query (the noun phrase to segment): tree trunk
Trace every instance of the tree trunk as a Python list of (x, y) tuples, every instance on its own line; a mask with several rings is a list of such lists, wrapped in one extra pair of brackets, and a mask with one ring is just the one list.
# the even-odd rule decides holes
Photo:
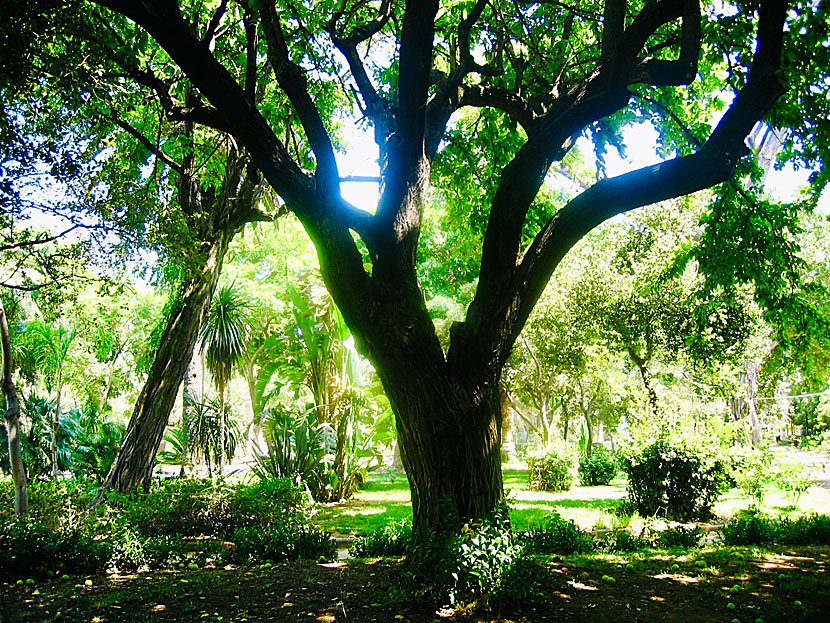
[(158, 350), (147, 380), (139, 396), (119, 452), (101, 489), (128, 492), (140, 487), (148, 490), (156, 455), (180, 386), (197, 340), (199, 330), (207, 313), (220, 273), (223, 260), (234, 231), (219, 231), (207, 250), (202, 270), (187, 280), (182, 289), (181, 302), (171, 314), (161, 338)]
[(22, 455), (19, 418), (20, 414), (19, 398), (12, 377), (11, 347), (9, 330), (4, 308), (0, 300), (0, 341), (2, 345), (3, 366), (2, 389), (6, 406), (5, 416), (7, 432), (10, 467), (14, 484), (14, 504), (16, 517), (24, 517), (28, 511), (28, 493), (27, 480)]
[(591, 423), (590, 417), (587, 413), (585, 416), (586, 430), (586, 440), (585, 455), (589, 457), (592, 453), (593, 439), (593, 427)]
[(219, 477), (223, 477), (226, 440), (226, 425), (225, 402), (225, 389), (224, 385), (220, 385), (219, 390), (219, 422), (219, 451), (217, 459), (217, 471)]
[(641, 357), (635, 352), (633, 348), (629, 348), (628, 351), (630, 357), (640, 372), (647, 398), (648, 403), (653, 415), (659, 418), (659, 407), (657, 395), (653, 385), (651, 373), (648, 366), (649, 358)]
[(748, 423), (750, 431), (750, 441), (753, 446), (758, 445), (761, 441), (761, 428), (760, 421), (756, 406), (756, 399), (758, 386), (757, 381), (757, 374), (759, 366), (755, 361), (749, 361), (745, 363), (743, 378), (745, 383), (748, 412)]
[(501, 444), (502, 418), (497, 379), (488, 384), (480, 384), (473, 392), (448, 378), (440, 379), (423, 372), (422, 366), (410, 366), (408, 378), (392, 382), (387, 378), (384, 383), (396, 416), (396, 424), (402, 460), (410, 484), (413, 514), (413, 532), (417, 540), (423, 539), (431, 530), (441, 527), (451, 527), (486, 515), (504, 501), (501, 465)]
[(59, 476), (58, 463), (58, 439), (60, 422), (62, 391), (62, 372), (58, 371), (57, 384), (56, 402), (51, 424), (51, 441), (50, 448), (51, 452), (52, 474), (53, 480), (57, 481)]

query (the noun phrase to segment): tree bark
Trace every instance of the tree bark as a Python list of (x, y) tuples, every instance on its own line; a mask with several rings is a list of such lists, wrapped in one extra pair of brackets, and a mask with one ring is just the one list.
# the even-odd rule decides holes
[(649, 362), (649, 358), (639, 356), (633, 348), (628, 348), (629, 356), (640, 372), (648, 403), (653, 416), (660, 417), (658, 398), (653, 385), (651, 372), (648, 366)]
[(751, 445), (756, 446), (761, 443), (761, 428), (759, 416), (756, 405), (756, 399), (758, 386), (757, 379), (757, 375), (759, 367), (758, 363), (754, 361), (746, 361), (744, 367), (744, 372), (742, 375), (745, 385), (748, 415), (748, 423), (750, 435), (750, 441)]
[(51, 423), (51, 441), (50, 445), (52, 469), (51, 470), (53, 480), (57, 481), (59, 477), (58, 462), (58, 441), (60, 421), (62, 393), (62, 371), (59, 369), (56, 383), (57, 385), (56, 402)]
[(472, 390), (451, 371), (440, 375), (432, 374), (428, 365), (412, 365), (411, 360), (407, 366), (398, 366), (393, 379), (387, 366), (378, 369), (394, 411), (402, 462), (410, 484), (413, 513), (413, 529), (416, 539), (421, 539), (434, 529), (447, 528), (485, 516), (504, 501), (501, 465), (502, 417), (497, 375), (474, 385)]
[(170, 315), (148, 378), (140, 394), (129, 423), (120, 450), (101, 489), (129, 492), (138, 488), (148, 489), (155, 460), (169, 416), (174, 406), (177, 393), (192, 355), (198, 336), (218, 281), (224, 257), (235, 230), (218, 230), (206, 250), (204, 264), (201, 271), (191, 276), (182, 287), (181, 302)]
[(14, 504), (16, 517), (24, 517), (28, 511), (28, 493), (27, 480), (22, 455), (19, 420), (20, 416), (19, 398), (12, 377), (11, 347), (9, 329), (4, 307), (0, 300), (0, 341), (2, 345), (3, 368), (2, 389), (6, 405), (5, 416), (7, 432), (10, 467), (14, 484)]

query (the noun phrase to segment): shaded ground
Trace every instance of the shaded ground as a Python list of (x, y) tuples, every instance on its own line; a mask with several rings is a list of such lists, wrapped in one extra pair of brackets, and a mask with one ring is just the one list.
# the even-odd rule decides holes
[(782, 549), (774, 552), (743, 548), (696, 550), (686, 553), (652, 552), (623, 556), (589, 556), (565, 558), (547, 563), (550, 576), (544, 583), (545, 597), (538, 603), (489, 610), (481, 604), (461, 610), (435, 604), (405, 589), (401, 561), (352, 561), (330, 564), (292, 563), (265, 569), (237, 568), (169, 571), (140, 574), (44, 579), (18, 585), (15, 580), (0, 582), (0, 620), (4, 622), (64, 621), (98, 623), (113, 622), (232, 621), (282, 622), (299, 621), (370, 623), (383, 621), (416, 623), (440, 621), (504, 623), (563, 621), (682, 621), (687, 622), (734, 621), (826, 621), (830, 595), (830, 549), (814, 547)]

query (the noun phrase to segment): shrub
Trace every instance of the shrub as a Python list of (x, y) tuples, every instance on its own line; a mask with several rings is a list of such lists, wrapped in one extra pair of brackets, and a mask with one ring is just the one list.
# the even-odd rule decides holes
[(590, 454), (581, 456), (579, 462), (578, 470), (580, 483), (584, 486), (591, 486), (606, 485), (610, 483), (616, 475), (618, 470), (618, 458), (615, 452), (607, 449), (602, 446), (597, 446)]
[(524, 537), (524, 542), (528, 553), (535, 554), (556, 554), (565, 555), (592, 551), (595, 547), (591, 536), (580, 528), (573, 520), (567, 520), (561, 517), (558, 513), (554, 512), (547, 517), (543, 525), (528, 532)]
[(813, 513), (793, 520), (785, 518), (778, 524), (776, 532), (776, 541), (784, 544), (799, 545), (815, 544), (820, 545), (830, 545), (830, 516)]
[(771, 520), (758, 513), (745, 513), (726, 524), (720, 529), (725, 545), (763, 545), (775, 541), (775, 527)]
[(187, 542), (179, 535), (162, 535), (147, 539), (144, 544), (144, 554), (147, 566), (151, 568), (162, 568), (174, 566), (185, 561), (187, 557)]
[(74, 526), (61, 530), (57, 530), (38, 521), (18, 521), (0, 526), (0, 573), (12, 575), (26, 573), (50, 571), (57, 573), (91, 573), (105, 570), (110, 558), (110, 543), (94, 539), (90, 533), (80, 527)]
[(145, 550), (146, 540), (141, 537), (131, 527), (121, 526), (112, 533), (108, 539), (110, 553), (107, 567), (114, 567), (121, 571), (133, 571), (147, 564), (147, 558)]
[(757, 513), (745, 513), (728, 523), (721, 530), (725, 543), (729, 545), (763, 545), (771, 543), (778, 543), (790, 545), (830, 545), (830, 516), (826, 515), (814, 514), (800, 517), (794, 520), (786, 518), (776, 520)]
[(109, 502), (123, 511), (125, 522), (146, 536), (177, 534), (184, 536), (209, 536), (229, 538), (237, 528), (249, 526), (275, 525), (288, 521), (299, 521), (307, 509), (307, 502), (302, 492), (287, 479), (260, 481), (253, 484), (229, 485), (223, 481), (177, 479), (163, 482), (146, 494), (133, 494), (128, 496), (108, 494)]
[(679, 521), (688, 521), (706, 518), (711, 515), (712, 506), (727, 486), (726, 462), (714, 451), (704, 445), (687, 440), (674, 440), (664, 437), (638, 449), (631, 450), (623, 463), (628, 476), (628, 496), (641, 516), (662, 516)]
[(280, 562), (303, 559), (316, 560), (322, 559), (329, 561), (336, 557), (336, 547), (329, 534), (316, 529), (308, 529), (290, 522), (277, 525), (246, 527), (238, 528), (231, 537), (235, 546), (222, 555), (225, 559), (236, 564), (249, 564), (263, 561)]
[(595, 549), (606, 552), (629, 552), (641, 550), (652, 547), (654, 544), (653, 539), (649, 538), (645, 532), (638, 535), (626, 530), (614, 530), (597, 538), (595, 544)]
[(364, 536), (357, 538), (349, 550), (350, 555), (355, 558), (378, 557), (394, 557), (406, 555), (412, 546), (412, 535), (411, 528), (403, 522), (393, 526), (375, 530)]
[(445, 515), (446, 526), (434, 532), (415, 547), (413, 559), (413, 576), (419, 584), (433, 587), (438, 592), (437, 599), (449, 598), (452, 604), (470, 597), (475, 598), (490, 596), (496, 593), (507, 573), (522, 554), (523, 547), (510, 528), (508, 511), (505, 506), (497, 509), (487, 518), (458, 527), (459, 521), (451, 512)]
[(699, 545), (702, 534), (701, 529), (696, 526), (693, 528), (686, 528), (682, 526), (678, 526), (664, 530), (658, 533), (657, 539), (660, 544), (666, 547), (677, 547), (686, 549), (696, 547)]
[(738, 455), (736, 469), (734, 475), (736, 484), (745, 495), (753, 500), (753, 506), (759, 510), (766, 495), (767, 490), (774, 480), (774, 476), (772, 468), (772, 455), (768, 451), (753, 449)]
[(785, 494), (791, 508), (796, 508), (802, 495), (810, 489), (814, 482), (812, 475), (809, 469), (802, 463), (795, 459), (789, 458), (787, 459), (779, 460), (777, 469), (774, 478), (777, 485)]
[(574, 462), (572, 454), (565, 450), (553, 448), (542, 454), (533, 454), (528, 456), (527, 461), (529, 469), (529, 488), (533, 490), (551, 491), (553, 492), (566, 491), (571, 488), (573, 481), (572, 471), (574, 467)]

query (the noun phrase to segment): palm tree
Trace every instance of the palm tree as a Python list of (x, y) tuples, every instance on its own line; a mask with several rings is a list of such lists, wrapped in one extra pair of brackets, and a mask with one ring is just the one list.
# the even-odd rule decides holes
[(208, 315), (200, 333), (200, 342), (205, 355), (205, 362), (216, 386), (219, 399), (219, 432), (220, 438), (218, 460), (218, 472), (221, 477), (223, 468), (223, 457), (226, 447), (227, 421), (225, 403), (225, 390), (232, 376), (234, 369), (239, 363), (246, 350), (247, 328), (247, 316), (250, 305), (233, 283), (218, 289), (213, 299)]
[(30, 334), (32, 349), (41, 373), (45, 376), (47, 388), (56, 392), (55, 406), (51, 424), (51, 449), (52, 476), (56, 481), (58, 477), (58, 439), (61, 409), (61, 401), (64, 378), (65, 367), (69, 357), (69, 350), (75, 335), (74, 329), (68, 330), (61, 326), (54, 328), (37, 319), (28, 326)]

